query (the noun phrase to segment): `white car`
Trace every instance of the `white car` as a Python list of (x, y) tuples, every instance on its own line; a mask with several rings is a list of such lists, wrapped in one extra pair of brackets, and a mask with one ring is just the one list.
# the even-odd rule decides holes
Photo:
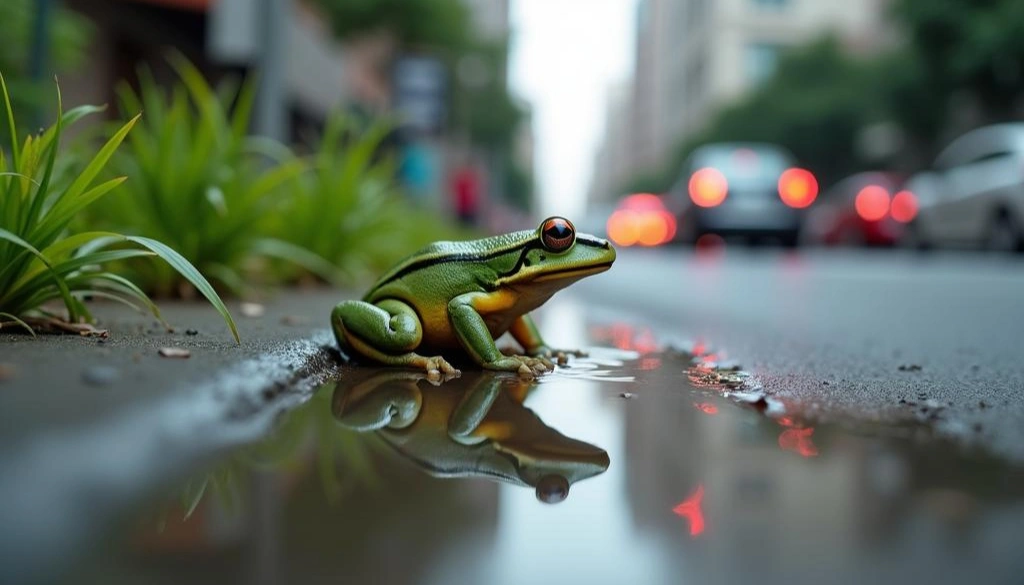
[(905, 187), (917, 196), (919, 207), (917, 216), (905, 232), (906, 244), (918, 247), (945, 246), (965, 246), (1007, 251), (1024, 251), (1024, 123), (1005, 123), (978, 128), (958, 138), (940, 153), (931, 169), (913, 176)]

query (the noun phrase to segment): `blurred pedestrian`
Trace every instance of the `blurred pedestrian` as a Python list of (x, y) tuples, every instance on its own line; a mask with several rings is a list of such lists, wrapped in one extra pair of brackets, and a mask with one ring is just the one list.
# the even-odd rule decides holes
[(477, 167), (471, 163), (467, 163), (460, 166), (454, 173), (452, 177), (452, 185), (453, 205), (458, 221), (465, 226), (472, 226), (476, 225), (478, 218), (483, 185), (483, 179)]

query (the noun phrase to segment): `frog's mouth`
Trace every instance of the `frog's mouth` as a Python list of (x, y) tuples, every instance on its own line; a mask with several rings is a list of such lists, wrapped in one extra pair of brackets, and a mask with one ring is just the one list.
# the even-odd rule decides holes
[(533, 280), (536, 282), (541, 282), (553, 280), (559, 280), (584, 277), (606, 271), (612, 266), (613, 262), (607, 262), (603, 263), (577, 267), (570, 267), (559, 270), (546, 272), (538, 276)]

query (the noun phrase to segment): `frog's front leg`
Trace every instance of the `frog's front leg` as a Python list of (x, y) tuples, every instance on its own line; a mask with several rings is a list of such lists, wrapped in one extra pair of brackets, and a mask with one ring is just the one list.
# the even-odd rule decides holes
[(476, 292), (459, 295), (449, 302), (448, 308), (450, 321), (453, 329), (460, 342), (472, 358), (486, 369), (517, 372), (521, 375), (530, 377), (554, 369), (553, 364), (546, 357), (514, 356), (506, 356), (499, 351), (481, 314), (508, 309), (514, 301), (510, 292), (495, 291), (490, 293)]
[(569, 355), (583, 357), (588, 354), (580, 350), (556, 350), (551, 348), (545, 343), (532, 319), (529, 314), (524, 314), (514, 321), (509, 331), (512, 336), (524, 349), (527, 354), (533, 356), (542, 356), (546, 358), (553, 358), (561, 365), (567, 363)]
[(452, 366), (441, 356), (425, 357), (414, 352), (422, 340), (422, 325), (414, 309), (399, 300), (387, 299), (374, 304), (362, 301), (346, 301), (339, 304), (333, 309), (331, 319), (333, 332), (341, 348), (351, 350), (374, 361), (389, 365), (413, 367), (425, 370), (431, 379), (458, 375), (459, 371)]

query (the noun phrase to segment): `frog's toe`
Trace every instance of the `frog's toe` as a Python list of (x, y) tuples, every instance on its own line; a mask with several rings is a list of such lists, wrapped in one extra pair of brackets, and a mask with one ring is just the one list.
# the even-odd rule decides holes
[(551, 357), (555, 359), (559, 365), (565, 365), (568, 361), (570, 356), (577, 357), (587, 357), (587, 352), (580, 350), (555, 350)]
[(447, 360), (439, 356), (425, 358), (424, 363), (424, 368), (427, 373), (428, 380), (434, 381), (447, 380), (461, 375), (461, 371), (452, 366)]

